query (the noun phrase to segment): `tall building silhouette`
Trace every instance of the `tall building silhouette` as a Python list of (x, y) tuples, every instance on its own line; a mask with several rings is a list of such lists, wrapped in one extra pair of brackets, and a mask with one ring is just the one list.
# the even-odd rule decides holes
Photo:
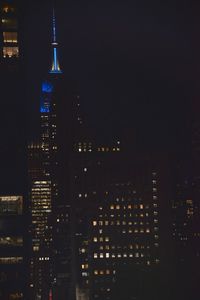
[(29, 171), (30, 193), (30, 201), (29, 205), (31, 216), (30, 232), (31, 236), (31, 245), (30, 268), (31, 272), (30, 281), (30, 293), (32, 299), (48, 299), (49, 294), (52, 293), (52, 286), (54, 281), (55, 257), (54, 245), (55, 213), (56, 207), (58, 200), (58, 167), (57, 150), (58, 146), (57, 139), (57, 120), (56, 107), (57, 103), (56, 92), (56, 85), (59, 80), (59, 75), (62, 73), (59, 66), (57, 51), (56, 31), (55, 14), (53, 10), (52, 27), (52, 65), (46, 80), (42, 83), (40, 101), (40, 136), (37, 143), (30, 143), (29, 148)]
[[(0, 152), (0, 167), (1, 171), (0, 198), (0, 299), (26, 299), (27, 277), (26, 261), (27, 239), (27, 228), (25, 218), (27, 197), (26, 196), (26, 185), (25, 174), (26, 170), (25, 163), (25, 137), (22, 128), (23, 110), (21, 107), (23, 100), (22, 83), (24, 83), (21, 71), (21, 56), (20, 43), (21, 37), (19, 33), (20, 29), (20, 22), (19, 13), (21, 8), (18, 1), (0, 1), (0, 67), (1, 89), (1, 106), (2, 114), (0, 122), (1, 147)], [(19, 106), (21, 111), (19, 114)]]

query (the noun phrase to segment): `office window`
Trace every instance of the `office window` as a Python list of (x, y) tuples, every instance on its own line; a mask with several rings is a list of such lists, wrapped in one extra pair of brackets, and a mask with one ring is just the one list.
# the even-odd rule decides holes
[(19, 48), (17, 47), (3, 47), (3, 56), (4, 58), (9, 57), (7, 58), (18, 57), (19, 55)]
[(22, 299), (23, 298), (23, 294), (20, 292), (15, 292), (17, 293), (13, 293), (9, 295), (9, 299), (11, 300), (15, 300)]
[(23, 244), (23, 238), (21, 237), (13, 237), (9, 236), (11, 237), (0, 237), (0, 246), (22, 246)]
[(22, 257), (0, 257), (0, 264), (15, 264), (22, 263), (23, 259)]
[(4, 43), (17, 43), (18, 41), (18, 39), (17, 32), (3, 32), (3, 37)]
[(22, 213), (22, 206), (23, 200), (22, 196), (0, 196), (0, 215), (21, 215)]
[(2, 7), (3, 14), (4, 13), (10, 13), (11, 11), (11, 13), (15, 11), (15, 8), (13, 6), (6, 4), (6, 5)]

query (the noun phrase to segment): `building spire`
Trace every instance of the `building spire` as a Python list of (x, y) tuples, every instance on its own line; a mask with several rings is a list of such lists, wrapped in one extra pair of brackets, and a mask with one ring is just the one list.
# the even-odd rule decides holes
[(51, 42), (52, 48), (52, 65), (50, 71), (50, 73), (58, 74), (63, 72), (61, 71), (58, 59), (58, 55), (57, 51), (58, 45), (56, 35), (56, 25), (55, 10), (53, 5), (52, 25), (52, 44)]

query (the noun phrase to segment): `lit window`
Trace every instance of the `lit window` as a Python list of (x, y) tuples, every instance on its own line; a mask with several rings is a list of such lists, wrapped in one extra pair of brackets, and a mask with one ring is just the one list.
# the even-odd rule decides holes
[(22, 208), (23, 200), (22, 196), (0, 196), (0, 215), (4, 214), (9, 215), (21, 215), (22, 213)]
[(15, 264), (22, 263), (23, 259), (22, 257), (0, 257), (0, 264)]
[(14, 12), (15, 10), (15, 8), (14, 7), (10, 5), (7, 5), (3, 7), (2, 10), (4, 13)]
[(88, 264), (82, 264), (81, 267), (83, 269), (88, 269)]
[(17, 36), (17, 32), (3, 32), (3, 39), (4, 43), (17, 43), (18, 41)]
[(110, 256), (110, 254), (108, 253), (106, 253), (106, 258), (109, 258)]
[(39, 251), (39, 246), (33, 246), (33, 251), (35, 252)]
[(23, 244), (23, 238), (21, 237), (0, 237), (0, 245), (11, 246), (22, 246)]
[(93, 226), (97, 226), (97, 221), (93, 221)]
[(9, 58), (14, 57), (18, 57), (19, 55), (19, 51), (18, 47), (3, 47), (3, 56), (4, 58), (8, 57)]

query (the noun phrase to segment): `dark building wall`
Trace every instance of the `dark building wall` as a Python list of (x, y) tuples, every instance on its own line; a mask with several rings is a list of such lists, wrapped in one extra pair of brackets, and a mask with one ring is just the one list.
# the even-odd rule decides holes
[[(2, 299), (10, 299), (13, 297), (18, 297), (15, 299), (22, 299), (26, 298), (27, 284), (27, 232), (26, 219), (25, 215), (27, 210), (26, 171), (25, 134), (26, 121), (24, 103), (25, 94), (24, 83), (24, 75), (22, 71), (22, 54), (20, 47), (22, 40), (22, 13), (19, 1), (0, 1), (0, 38), (1, 42), (0, 57), (1, 98), (0, 101), (1, 108), (0, 127), (1, 144), (0, 155), (0, 167), (1, 171), (0, 180), (1, 178), (0, 189), (1, 195), (21, 195), (23, 199), (23, 209), (20, 216), (11, 215), (5, 216), (0, 215), (1, 223), (1, 232), (2, 244), (6, 238), (11, 238), (10, 244), (1, 245), (1, 253), (0, 257), (3, 257), (6, 253), (11, 256), (22, 257), (22, 262), (10, 263), (3, 265), (3, 269), (8, 271), (9, 275), (4, 283), (7, 284), (6, 293)], [(16, 291), (19, 290), (18, 294), (9, 297), (8, 294), (12, 288), (11, 284), (12, 280), (16, 282), (12, 285)], [(22, 245), (15, 246), (16, 239), (12, 240), (13, 237), (18, 239), (19, 243), (22, 237)], [(5, 293), (2, 282), (0, 291)]]

